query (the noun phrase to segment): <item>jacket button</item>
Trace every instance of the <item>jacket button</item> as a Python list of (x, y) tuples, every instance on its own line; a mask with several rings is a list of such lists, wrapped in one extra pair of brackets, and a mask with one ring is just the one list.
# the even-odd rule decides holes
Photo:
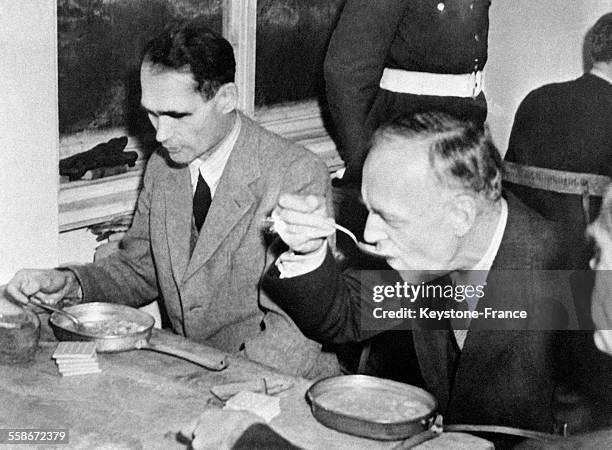
[(475, 41), (478, 42), (480, 41), (480, 36), (477, 32), (474, 36)]
[(445, 4), (442, 2), (441, 2), (437, 4), (437, 8), (440, 12), (444, 11), (445, 7)]

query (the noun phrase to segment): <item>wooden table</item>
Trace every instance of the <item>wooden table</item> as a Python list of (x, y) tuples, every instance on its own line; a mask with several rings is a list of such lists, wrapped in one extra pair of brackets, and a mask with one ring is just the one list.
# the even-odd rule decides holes
[[(176, 440), (176, 433), (182, 426), (195, 418), (206, 408), (219, 408), (219, 404), (209, 390), (212, 385), (256, 379), (260, 377), (284, 378), (294, 383), (294, 388), (279, 395), (282, 413), (271, 422), (271, 427), (294, 444), (303, 448), (324, 449), (390, 448), (397, 444), (360, 438), (337, 432), (318, 423), (312, 416), (304, 397), (311, 381), (281, 375), (254, 363), (238, 358), (229, 357), (230, 366), (222, 372), (212, 372), (181, 359), (145, 350), (138, 350), (120, 353), (102, 353), (97, 356), (103, 373), (71, 377), (61, 377), (51, 356), (58, 343), (41, 339), (40, 348), (33, 363), (26, 365), (0, 365), (0, 428), (62, 428), (70, 430), (70, 444), (54, 447), (86, 449), (101, 448), (158, 449), (186, 449), (185, 445)], [(218, 351), (163, 331), (155, 330), (151, 342), (169, 345), (195, 353), (209, 354)], [(456, 448), (460, 442), (472, 449), (475, 442), (471, 436), (448, 433), (437, 439), (423, 445), (418, 448)]]

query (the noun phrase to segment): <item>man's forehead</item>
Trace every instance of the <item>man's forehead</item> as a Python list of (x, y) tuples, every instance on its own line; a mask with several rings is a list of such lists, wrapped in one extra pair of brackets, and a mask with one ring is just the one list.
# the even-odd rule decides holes
[(169, 69), (160, 69), (156, 66), (145, 63), (141, 69), (141, 99), (142, 105), (146, 108), (153, 109), (166, 108), (170, 106), (180, 109), (189, 106), (188, 103), (200, 100), (201, 96), (197, 89), (197, 84), (190, 72), (185, 72)]
[(429, 143), (423, 139), (415, 138), (392, 137), (388, 139), (378, 139), (369, 153), (364, 167), (363, 184), (363, 194), (366, 202), (377, 203), (386, 198), (384, 197), (398, 196), (408, 200), (415, 201), (437, 195), (438, 188), (434, 172), (429, 159)]
[(416, 171), (421, 172), (430, 168), (429, 155), (429, 142), (423, 139), (413, 137), (409, 138), (393, 135), (384, 135), (378, 137), (368, 155), (365, 165), (364, 171), (368, 171), (375, 172), (374, 175), (378, 175), (404, 173)]

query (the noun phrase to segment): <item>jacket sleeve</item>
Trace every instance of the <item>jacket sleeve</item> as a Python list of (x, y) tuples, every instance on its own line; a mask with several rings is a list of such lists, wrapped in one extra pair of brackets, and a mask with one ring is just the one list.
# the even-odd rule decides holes
[(359, 272), (350, 270), (342, 273), (337, 269), (336, 264), (329, 250), (321, 266), (314, 271), (298, 277), (281, 279), (277, 268), (273, 265), (263, 279), (263, 287), (269, 295), (292, 319), (305, 336), (319, 342), (334, 343), (357, 342), (368, 338), (381, 331), (364, 331), (361, 326), (361, 314), (366, 312), (366, 303), (362, 301), (361, 295), (362, 287)]
[(395, 35), (396, 30), (406, 8), (404, 0), (348, 0), (342, 12), (330, 42), (324, 65), (324, 71), (327, 97), (331, 114), (337, 131), (340, 155), (349, 167), (354, 160), (358, 165), (361, 158), (361, 154), (366, 151), (369, 144), (370, 134), (365, 127), (367, 117), (377, 92), (381, 75), (383, 71), (387, 54)]
[[(125, 304), (133, 306), (142, 306), (157, 298), (158, 292), (155, 271), (150, 246), (149, 223), (149, 212), (151, 204), (151, 195), (155, 171), (150, 161), (144, 176), (144, 184), (139, 196), (132, 225), (120, 243), (118, 251), (109, 256), (91, 264), (68, 266), (76, 275), (82, 287), (84, 301), (99, 301)], [(156, 158), (155, 154), (152, 159)]]

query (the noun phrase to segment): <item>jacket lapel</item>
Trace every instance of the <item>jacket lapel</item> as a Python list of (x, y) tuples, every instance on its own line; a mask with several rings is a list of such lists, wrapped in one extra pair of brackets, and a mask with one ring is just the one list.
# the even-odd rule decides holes
[(256, 152), (259, 145), (257, 130), (248, 118), (241, 116), (241, 130), (216, 190), (211, 206), (188, 264), (182, 280), (184, 282), (196, 273), (211, 257), (239, 221), (255, 202), (256, 199), (250, 188), (250, 184), (260, 176), (260, 170)]
[(192, 189), (189, 169), (185, 167), (183, 168), (174, 168), (168, 172), (167, 181), (165, 188), (165, 205), (166, 213), (165, 217), (166, 231), (171, 262), (172, 273), (177, 283), (182, 279), (188, 264), (190, 253), (190, 242), (192, 218)]
[[(507, 278), (507, 273), (513, 273), (513, 269), (529, 269), (532, 265), (532, 256), (525, 251), (529, 248), (524, 244), (524, 240), (533, 239), (526, 227), (528, 219), (520, 208), (515, 202), (515, 198), (510, 195), (508, 199), (508, 220), (500, 246), (491, 268), (484, 297), (478, 303), (477, 310), (483, 312), (485, 305), (498, 309), (514, 309), (518, 299), (524, 296), (521, 283), (512, 283)], [(472, 326), (469, 331), (459, 358), (451, 395), (452, 399), (449, 409), (462, 407), (462, 403), (473, 394), (474, 378), (480, 374), (485, 374), (492, 370), (492, 366), (501, 358), (517, 337), (516, 333), (504, 331), (480, 330)], [(496, 275), (502, 278), (495, 282)], [(507, 288), (513, 284), (513, 289)]]
[(450, 375), (448, 371), (448, 347), (449, 341), (448, 334), (449, 330), (420, 330), (413, 333), (414, 344), (422, 376), (428, 390), (435, 396), (438, 401), (438, 406), (440, 411), (445, 411), (449, 400), (449, 385)]

